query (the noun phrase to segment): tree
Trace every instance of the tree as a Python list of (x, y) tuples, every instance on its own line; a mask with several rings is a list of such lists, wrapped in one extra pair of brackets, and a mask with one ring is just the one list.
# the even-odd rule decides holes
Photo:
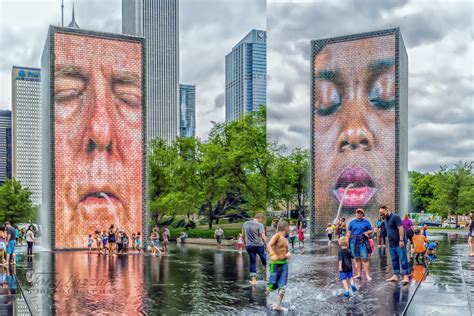
[(409, 179), (412, 202), (413, 209), (418, 212), (423, 211), (428, 211), (431, 207), (435, 198), (435, 192), (437, 184), (437, 180), (435, 175), (428, 173), (424, 174), (416, 171), (411, 171), (413, 172), (409, 172)]
[(8, 221), (12, 223), (29, 222), (35, 220), (35, 209), (30, 198), (31, 192), (28, 188), (22, 187), (21, 183), (15, 179), (7, 179), (1, 187), (0, 185), (0, 221), (3, 222)]
[(473, 168), (473, 162), (461, 162), (456, 163), (453, 168), (449, 169), (445, 166), (440, 167), (440, 169), (437, 173), (437, 186), (435, 190), (436, 198), (431, 206), (431, 210), (438, 209), (444, 214), (447, 215), (456, 214), (456, 225), (458, 224), (457, 215), (462, 214), (474, 208), (474, 176), (472, 172)]

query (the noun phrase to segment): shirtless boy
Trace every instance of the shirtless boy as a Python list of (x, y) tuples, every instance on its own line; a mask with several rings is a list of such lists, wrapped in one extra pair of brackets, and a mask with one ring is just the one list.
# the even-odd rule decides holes
[(270, 259), (270, 275), (267, 290), (267, 294), (278, 289), (278, 297), (273, 309), (282, 311), (287, 310), (281, 306), (287, 283), (288, 275), (288, 264), (287, 260), (290, 258), (291, 254), (288, 247), (288, 242), (284, 235), (288, 235), (289, 227), (287, 221), (282, 221), (277, 224), (277, 232), (271, 239), (267, 246)]

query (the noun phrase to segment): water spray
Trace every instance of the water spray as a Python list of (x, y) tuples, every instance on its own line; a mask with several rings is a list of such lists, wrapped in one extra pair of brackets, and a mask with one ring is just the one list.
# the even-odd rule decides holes
[(116, 226), (119, 231), (120, 229), (120, 224), (116, 209), (115, 205), (113, 204), (108, 195), (104, 192), (100, 192), (97, 194), (101, 197), (105, 198), (110, 205), (112, 210), (113, 215), (115, 223)]
[(341, 199), (339, 205), (336, 218), (334, 219), (333, 224), (336, 224), (339, 219), (341, 210), (342, 209), (342, 205), (345, 199), (347, 191), (355, 185), (354, 183), (349, 183), (351, 184), (348, 184), (344, 191)]

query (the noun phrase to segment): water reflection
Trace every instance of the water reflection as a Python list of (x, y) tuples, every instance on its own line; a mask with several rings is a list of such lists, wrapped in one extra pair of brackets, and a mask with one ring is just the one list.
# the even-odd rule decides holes
[[(185, 244), (171, 246), (169, 257), (153, 257), (149, 255), (110, 256), (75, 252), (43, 253), (36, 254), (33, 261), (22, 257), (17, 270), (20, 283), (31, 299), (39, 314), (47, 315), (56, 314), (150, 314), (267, 314), (265, 299), (265, 282), (260, 280), (255, 288), (248, 284), (248, 256), (233, 249), (217, 248)], [(471, 264), (459, 261), (459, 251), (465, 251), (465, 239), (451, 238), (436, 237), (441, 243), (437, 261), (430, 266), (430, 275), (424, 275), (425, 267), (421, 265), (413, 267), (414, 282), (407, 287), (385, 282), (391, 275), (390, 258), (385, 248), (377, 248), (371, 259), (372, 282), (358, 282), (360, 289), (358, 294), (348, 299), (342, 298), (342, 290), (337, 271), (337, 243), (330, 245), (324, 240), (306, 244), (304, 253), (295, 251), (290, 261), (290, 275), (284, 305), (290, 309), (290, 314), (371, 314), (390, 315), (400, 313), (405, 308), (417, 283), (424, 280), (419, 292), (428, 291), (430, 296), (445, 293), (459, 295), (465, 289), (462, 272), (462, 265), (470, 271), (474, 269)], [(14, 274), (4, 271), (0, 279), (6, 284)], [(262, 267), (258, 268), (258, 279), (263, 280)], [(461, 300), (455, 297), (448, 300), (456, 303)], [(415, 299), (413, 304), (421, 304)], [(444, 300), (441, 295), (437, 300)]]
[(132, 254), (127, 256), (115, 256), (91, 254), (84, 252), (37, 253), (32, 261), (21, 260), (22, 275), (20, 279), (38, 314), (49, 315), (117, 313), (118, 314), (160, 314), (227, 313), (264, 311), (265, 305), (264, 287), (259, 287), (253, 294), (245, 276), (248, 269), (248, 258), (234, 250), (209, 248), (192, 245), (180, 245), (171, 247), (170, 255), (166, 257), (153, 257), (149, 255)]

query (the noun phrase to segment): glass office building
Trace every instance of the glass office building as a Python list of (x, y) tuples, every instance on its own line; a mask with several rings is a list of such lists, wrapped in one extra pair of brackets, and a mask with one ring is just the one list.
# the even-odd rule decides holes
[(36, 68), (23, 67), (13, 66), (12, 71), (12, 130), (13, 152), (13, 177), (20, 181), (22, 185), (29, 188), (32, 193), (31, 199), (34, 205), (41, 205), (41, 136), (40, 132), (41, 112), (41, 74), (40, 69)]
[(196, 133), (196, 123), (195, 125), (196, 113), (195, 105), (196, 103), (196, 90), (194, 85), (190, 85), (180, 84), (180, 137), (195, 137)]
[(146, 37), (147, 81), (147, 140), (158, 137), (171, 141), (179, 135), (180, 123), (178, 102), (179, 82), (179, 14), (178, 0), (122, 0), (122, 33)]
[(11, 115), (11, 111), (5, 110), (0, 110), (0, 185), (4, 182), (6, 178), (11, 178), (12, 174), (11, 165), (12, 155), (11, 148), (12, 150), (11, 137), (11, 130), (12, 124)]
[(251, 30), (238, 44), (233, 47), (231, 52), (225, 58), (225, 97), (226, 121), (230, 121), (238, 119), (244, 114), (258, 110), (261, 105), (266, 105), (266, 31), (258, 30)]

